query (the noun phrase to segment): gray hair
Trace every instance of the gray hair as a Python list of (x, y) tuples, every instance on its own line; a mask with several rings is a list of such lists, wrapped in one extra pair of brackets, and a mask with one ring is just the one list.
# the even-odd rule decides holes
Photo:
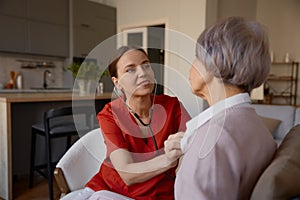
[(266, 79), (270, 70), (270, 66), (269, 43), (267, 34), (263, 26), (257, 22), (253, 21), (249, 21), (241, 17), (231, 17), (218, 22), (205, 30), (198, 38), (196, 48), (196, 56), (204, 65), (207, 71), (211, 72), (216, 77), (222, 79), (225, 84), (229, 84), (237, 86), (245, 91), (250, 93), (255, 88), (261, 85)]

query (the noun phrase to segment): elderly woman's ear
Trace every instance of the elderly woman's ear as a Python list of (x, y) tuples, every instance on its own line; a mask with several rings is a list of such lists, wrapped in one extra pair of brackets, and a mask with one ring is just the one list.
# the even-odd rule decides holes
[(198, 73), (201, 77), (206, 83), (207, 84), (212, 81), (212, 80), (214, 76), (212, 73), (207, 70), (206, 69), (206, 68), (198, 58), (196, 58), (193, 64), (193, 65), (197, 71)]

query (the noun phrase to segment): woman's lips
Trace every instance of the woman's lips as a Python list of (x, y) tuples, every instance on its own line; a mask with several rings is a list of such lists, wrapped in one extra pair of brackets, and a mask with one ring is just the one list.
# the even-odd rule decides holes
[(145, 80), (145, 81), (140, 82), (137, 84), (138, 86), (149, 85), (151, 82), (149, 80)]

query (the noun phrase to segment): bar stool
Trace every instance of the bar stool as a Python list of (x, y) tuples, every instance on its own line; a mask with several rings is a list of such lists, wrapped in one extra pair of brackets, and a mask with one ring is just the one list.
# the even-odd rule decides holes
[[(73, 107), (75, 108), (70, 107), (54, 108), (47, 111), (44, 115), (44, 122), (32, 125), (31, 153), (30, 167), (29, 178), (29, 187), (33, 188), (34, 171), (36, 171), (43, 176), (48, 179), (49, 199), (53, 200), (53, 176), (54, 167), (59, 160), (52, 162), (52, 152), (51, 139), (58, 138), (67, 138), (65, 153), (69, 149), (72, 144), (72, 136), (82, 135), (86, 133), (92, 129), (93, 117), (95, 116), (95, 112), (92, 107), (86, 106)], [(47, 159), (47, 165), (35, 165), (36, 143), (36, 136), (39, 135), (45, 137), (45, 151)], [(43, 173), (42, 169), (47, 169), (47, 173)], [(76, 121), (76, 127), (74, 121)]]

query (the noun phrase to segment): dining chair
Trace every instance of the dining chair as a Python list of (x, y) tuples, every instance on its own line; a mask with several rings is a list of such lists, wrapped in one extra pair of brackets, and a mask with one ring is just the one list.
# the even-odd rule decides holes
[[(53, 200), (53, 176), (54, 167), (59, 159), (63, 155), (57, 156), (59, 157), (57, 161), (53, 161), (53, 151), (57, 148), (63, 148), (60, 146), (53, 146), (58, 143), (53, 143), (53, 139), (58, 138), (64, 138), (66, 141), (65, 149), (64, 152), (66, 152), (71, 146), (74, 141), (80, 137), (77, 137), (86, 133), (90, 130), (94, 128), (95, 108), (88, 106), (78, 106), (74, 107), (68, 106), (70, 107), (53, 108), (44, 113), (43, 122), (32, 125), (31, 152), (30, 166), (29, 179), (29, 187), (32, 188), (34, 179), (34, 172), (37, 171), (41, 175), (48, 179), (49, 199)], [(36, 143), (37, 135), (39, 135), (45, 138), (45, 144), (46, 164), (42, 164), (36, 165), (36, 146), (41, 143)], [(48, 169), (46, 173), (42, 170)]]

